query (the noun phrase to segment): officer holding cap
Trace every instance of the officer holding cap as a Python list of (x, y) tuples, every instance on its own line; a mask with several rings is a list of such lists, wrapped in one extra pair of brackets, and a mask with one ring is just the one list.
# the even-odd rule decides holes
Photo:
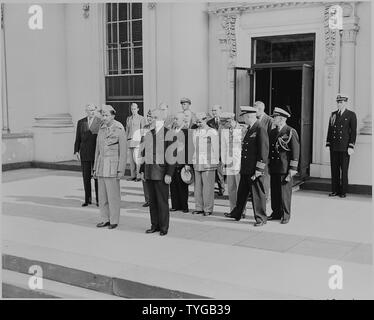
[(97, 140), (94, 167), (94, 176), (98, 177), (99, 193), (99, 203), (102, 222), (96, 225), (99, 227), (107, 227), (112, 230), (118, 226), (120, 214), (120, 178), (124, 175), (126, 163), (127, 151), (127, 141), (124, 128), (122, 124), (114, 119), (116, 113), (112, 106), (105, 104), (102, 108), (102, 124), (99, 130)]
[(289, 223), (291, 210), (292, 182), (292, 177), (297, 173), (298, 167), (300, 149), (299, 142), (299, 138), (296, 130), (286, 124), (286, 120), (291, 117), (291, 113), (288, 107), (284, 108), (275, 107), (272, 116), (274, 119), (275, 128), (271, 130), (269, 140), (270, 144), (269, 161), (270, 184), (271, 192), (271, 203), (272, 213), (268, 220), (281, 220), (281, 224)]
[(237, 200), (235, 208), (229, 214), (225, 213), (225, 217), (234, 218), (238, 221), (240, 220), (246, 205), (249, 194), (252, 193), (252, 205), (256, 222), (254, 226), (261, 226), (267, 223), (266, 206), (266, 198), (264, 184), (264, 171), (268, 159), (269, 149), (269, 138), (266, 130), (259, 122), (256, 116), (257, 109), (250, 106), (241, 106), (241, 115), (248, 127), (247, 131), (243, 139), (242, 144), (240, 179), (237, 196)]
[(338, 110), (332, 112), (329, 121), (326, 145), (330, 150), (331, 174), (331, 179), (332, 189), (329, 195), (330, 197), (339, 196), (345, 199), (348, 185), (348, 171), (350, 156), (354, 153), (354, 149), (357, 132), (357, 121), (356, 114), (352, 111), (347, 109), (347, 104), (349, 97), (345, 94), (339, 93), (336, 99)]

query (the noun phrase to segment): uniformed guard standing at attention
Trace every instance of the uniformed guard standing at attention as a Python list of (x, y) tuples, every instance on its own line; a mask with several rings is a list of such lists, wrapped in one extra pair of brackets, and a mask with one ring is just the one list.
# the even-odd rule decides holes
[(120, 178), (124, 176), (127, 152), (127, 141), (124, 128), (122, 124), (114, 119), (115, 115), (115, 110), (109, 105), (102, 106), (102, 119), (103, 123), (99, 130), (97, 140), (94, 168), (94, 176), (98, 177), (99, 191), (99, 204), (102, 221), (96, 227), (107, 227), (112, 230), (118, 226), (120, 214)]
[(333, 111), (330, 117), (327, 136), (326, 147), (329, 147), (330, 151), (331, 173), (332, 190), (329, 195), (330, 197), (339, 196), (345, 199), (348, 186), (348, 171), (350, 156), (354, 153), (354, 149), (357, 132), (357, 121), (356, 114), (352, 111), (347, 109), (348, 96), (344, 94), (338, 94), (336, 99), (339, 110)]
[(269, 148), (269, 138), (266, 129), (261, 125), (256, 117), (257, 109), (250, 106), (241, 106), (241, 115), (248, 126), (247, 131), (243, 139), (242, 144), (240, 179), (237, 195), (237, 200), (235, 208), (229, 214), (225, 212), (225, 216), (239, 221), (245, 208), (249, 194), (252, 193), (252, 205), (256, 222), (253, 226), (261, 226), (267, 223), (266, 206), (266, 198), (264, 184), (264, 172), (266, 164), (268, 160)]
[(273, 113), (275, 128), (271, 131), (269, 140), (270, 144), (269, 161), (270, 184), (271, 192), (271, 201), (272, 213), (268, 220), (281, 220), (281, 224), (289, 223), (291, 211), (291, 198), (292, 194), (293, 176), (298, 172), (299, 152), (300, 154), (299, 138), (296, 130), (286, 124), (286, 120), (292, 115), (288, 107), (287, 110), (276, 107)]

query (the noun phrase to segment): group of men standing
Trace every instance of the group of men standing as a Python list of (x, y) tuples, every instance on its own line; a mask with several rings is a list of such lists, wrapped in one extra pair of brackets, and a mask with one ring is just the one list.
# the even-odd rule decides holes
[[(293, 178), (297, 172), (300, 152), (299, 138), (296, 130), (287, 125), (286, 121), (292, 114), (288, 107), (274, 109), (271, 117), (264, 112), (265, 106), (260, 100), (252, 106), (240, 106), (240, 117), (244, 125), (236, 121), (234, 113), (222, 112), (221, 106), (213, 106), (212, 111), (213, 116), (209, 121), (206, 113), (193, 113), (190, 108), (191, 100), (187, 98), (181, 98), (182, 111), (172, 116), (168, 113), (168, 106), (162, 103), (157, 109), (150, 110), (145, 118), (138, 113), (139, 109), (135, 103), (131, 105), (131, 115), (126, 122), (126, 127), (114, 119), (116, 110), (106, 104), (95, 117), (95, 106), (89, 104), (86, 108), (87, 117), (78, 121), (74, 151), (80, 158), (85, 191), (85, 201), (82, 206), (91, 205), (91, 177), (95, 178), (96, 203), (100, 208), (102, 220), (96, 227), (116, 228), (119, 222), (120, 200), (120, 191), (119, 180), (123, 177), (128, 153), (131, 167), (131, 177), (127, 180), (142, 181), (145, 200), (143, 207), (150, 207), (151, 227), (145, 232), (150, 233), (158, 232), (162, 235), (167, 235), (169, 226), (169, 211), (178, 211), (189, 212), (188, 203), (188, 185), (192, 179), (186, 179), (186, 175), (194, 175), (195, 214), (212, 215), (214, 206), (214, 182), (218, 183), (218, 194), (223, 194), (226, 176), (230, 207), (230, 212), (224, 215), (239, 221), (245, 214), (247, 199), (251, 200), (255, 221), (254, 226), (263, 226), (269, 220), (280, 220), (281, 224), (289, 223), (291, 212), (291, 201)], [(347, 174), (349, 158), (353, 151), (356, 136), (355, 121), (355, 114), (346, 108), (347, 96), (339, 94), (337, 98), (338, 111), (332, 113), (329, 122), (327, 144), (331, 152), (332, 192), (328, 195), (345, 197), (348, 181)], [(272, 213), (268, 217), (266, 211), (266, 202), (271, 198)], [(171, 209), (168, 203), (169, 189), (171, 194)]]

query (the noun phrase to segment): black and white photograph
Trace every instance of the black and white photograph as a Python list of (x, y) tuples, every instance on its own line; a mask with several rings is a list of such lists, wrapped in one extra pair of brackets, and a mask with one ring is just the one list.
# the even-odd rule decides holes
[[(0, 237), (2, 260), (0, 297), (4, 300), (141, 300), (133, 319), (192, 317), (233, 316), (234, 300), (369, 300), (373, 299), (372, 139), (373, 5), (370, 1), (246, 1), (78, 2), (27, 2), (4, 1), (1, 5), (1, 92), (2, 153)], [(174, 300), (187, 304), (182, 307), (171, 307)]]

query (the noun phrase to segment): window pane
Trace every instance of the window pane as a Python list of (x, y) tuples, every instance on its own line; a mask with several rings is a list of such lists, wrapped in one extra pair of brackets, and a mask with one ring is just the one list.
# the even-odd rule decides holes
[(117, 23), (113, 23), (112, 25), (113, 37), (112, 41), (113, 43), (117, 43), (118, 39), (117, 34)]
[(112, 42), (111, 33), (111, 24), (107, 24), (107, 43), (111, 43)]
[(113, 72), (117, 74), (118, 72), (118, 51), (116, 46), (114, 50), (113, 48), (113, 70), (116, 72)]
[(129, 73), (130, 65), (129, 55), (130, 49), (121, 49), (121, 61), (122, 67), (121, 65), (122, 72), (120, 73)]
[(132, 24), (132, 40), (133, 42), (137, 41), (141, 41), (142, 39), (142, 22), (141, 20), (139, 21), (133, 21)]
[(283, 36), (267, 37), (256, 39), (256, 58), (255, 63), (273, 63), (280, 62), (303, 61), (310, 61), (314, 60), (314, 44), (315, 38), (314, 34), (301, 34), (299, 35), (287, 35)]
[(134, 48), (133, 53), (134, 51), (134, 68), (137, 69), (142, 69), (142, 61), (142, 47), (138, 47), (140, 48)]
[(111, 5), (112, 4), (108, 3), (106, 5), (107, 21), (110, 22), (112, 20), (111, 17)]
[(115, 3), (113, 4), (112, 5), (112, 21), (116, 21), (118, 20), (117, 13), (117, 4)]
[(128, 20), (127, 16), (128, 14), (128, 4), (126, 3), (123, 3), (119, 4), (119, 20)]
[(128, 29), (127, 27), (128, 23), (126, 22), (122, 22), (120, 23), (119, 24), (119, 41), (120, 43), (124, 43), (128, 41), (127, 30)]
[(132, 19), (141, 19), (142, 17), (142, 4), (140, 3), (133, 3), (132, 6)]

